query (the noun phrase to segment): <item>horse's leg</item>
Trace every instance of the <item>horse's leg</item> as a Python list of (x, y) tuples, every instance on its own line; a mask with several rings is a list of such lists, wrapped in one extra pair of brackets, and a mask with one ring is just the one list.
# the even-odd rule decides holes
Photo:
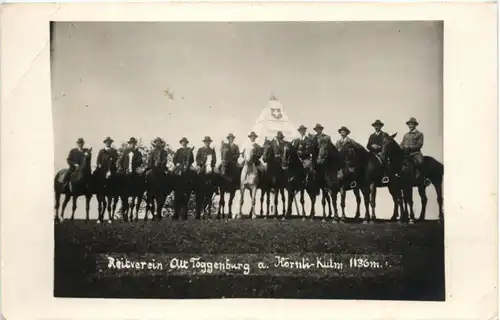
[(355, 215), (355, 219), (359, 218), (360, 214), (361, 197), (360, 193), (360, 189), (359, 187), (355, 187), (353, 190), (353, 192), (355, 196), (357, 206)]
[(244, 201), (245, 191), (246, 190), (245, 186), (241, 186), (240, 191), (240, 201), (239, 214), (235, 216), (235, 218), (238, 218), (238, 215), (241, 217), (243, 213), (242, 214), (242, 209)]
[(345, 215), (345, 204), (347, 191), (345, 186), (343, 186), (340, 188), (341, 198), (341, 220), (345, 220), (346, 216)]
[(250, 218), (256, 218), (256, 214), (254, 215), (256, 199), (256, 195), (257, 189), (254, 185), (250, 191), (251, 199), (252, 202), (251, 203)]
[[(376, 202), (377, 186), (375, 182), (372, 182), (369, 187), (370, 201), (371, 208), (372, 210), (372, 214), (371, 218), (376, 219), (376, 212), (375, 207), (376, 209)], [(365, 219), (368, 220), (370, 219), (370, 215), (369, 214), (365, 214)], [(393, 219), (394, 218), (394, 214), (397, 214), (396, 210), (393, 215)], [(396, 204), (398, 202), (394, 202), (396, 206)], [(394, 208), (397, 209), (397, 207)]]
[[(282, 205), (282, 212), (283, 216), (285, 216), (287, 212), (286, 204), (285, 189), (286, 188), (282, 187), (279, 190), (281, 195)], [(294, 198), (291, 200), (295, 200)]]
[(140, 195), (138, 196), (137, 197), (136, 210), (135, 221), (136, 223), (139, 219), (139, 213), (140, 207), (142, 203), (143, 199), (143, 195)]
[(219, 199), (219, 206), (218, 210), (217, 219), (224, 218), (225, 197), (225, 190), (222, 188), (221, 187), (219, 194), (220, 192)]
[(103, 211), (103, 202), (102, 195), (99, 193), (97, 193), (96, 196), (98, 204), (98, 216), (97, 223), (100, 223), (102, 219)]
[(113, 196), (113, 200), (112, 211), (111, 220), (114, 220), (117, 206), (118, 201), (119, 197), (115, 195)]
[[(316, 193), (316, 189), (312, 187), (307, 190), (307, 192), (309, 196), (311, 204), (310, 213), (309, 217), (314, 220), (315, 214), (315, 213)], [(323, 214), (323, 221), (325, 221), (325, 214)]]
[(156, 198), (156, 217), (158, 221), (161, 221), (162, 219), (162, 212), (165, 201), (165, 195), (160, 193)]
[(228, 202), (228, 218), (231, 219), (233, 218), (232, 207), (234, 199), (236, 192), (235, 188), (234, 190), (233, 188), (230, 193), (229, 199)]
[(260, 216), (263, 217), (264, 213), (264, 202), (265, 192), (263, 188), (259, 189), (261, 190), (260, 197)]
[(271, 198), (270, 200), (271, 193), (269, 188), (267, 191), (266, 189), (266, 217), (269, 217), (270, 211), (270, 206)]
[[(326, 210), (327, 196), (325, 190), (326, 189), (322, 189), (321, 191), (322, 195), (321, 202), (323, 210), (323, 219), (325, 219), (327, 217)], [(331, 207), (330, 209), (330, 215), (331, 213)]]
[(328, 189), (324, 189), (323, 188), (322, 193), (326, 200), (326, 202), (328, 206), (328, 218), (331, 218), (332, 216), (332, 201), (330, 196), (329, 191)]
[(71, 195), (67, 193), (66, 192), (63, 202), (61, 212), (61, 221), (64, 220), (64, 214), (66, 207), (69, 202), (71, 198)]
[[(89, 215), (90, 207), (90, 203), (92, 196), (92, 194), (87, 194), (85, 195), (86, 205), (85, 209), (86, 211), (86, 220), (88, 221), (90, 219)], [(104, 217), (104, 211), (103, 213), (103, 219)]]
[[(286, 217), (290, 217), (292, 212), (293, 199), (295, 198), (296, 190), (293, 188), (288, 188), (287, 192), (288, 192), (289, 197), (288, 198), (288, 203), (287, 208)], [(283, 220), (285, 217), (284, 215)]]
[(436, 192), (437, 196), (437, 200), (439, 208), (439, 221), (441, 222), (444, 220), (443, 207), (442, 185), (442, 182), (441, 180), (434, 183), (433, 182)]
[(195, 192), (195, 219), (197, 220), (201, 219), (201, 213), (202, 209), (204, 212), (205, 204), (205, 195), (201, 187), (199, 187)]
[(333, 216), (334, 222), (338, 220), (339, 218), (338, 214), (337, 199), (337, 195), (339, 191), (338, 187), (332, 187), (330, 190), (331, 197), (333, 209), (333, 213), (334, 217)]
[(124, 222), (128, 222), (128, 218), (129, 204), (128, 196), (121, 196), (122, 208), (122, 217), (124, 221)]
[(305, 190), (303, 187), (300, 191), (300, 200), (302, 212), (302, 219), (305, 220), (306, 213), (305, 210), (305, 200), (304, 198)]
[(274, 215), (277, 219), (279, 216), (278, 211), (279, 195), (279, 188), (275, 188), (274, 201)]
[(415, 217), (413, 207), (413, 184), (412, 184), (406, 188), (407, 190), (406, 203), (408, 204), (409, 208), (409, 219), (410, 223), (414, 223), (415, 219)]
[[(361, 188), (361, 192), (363, 196), (363, 199), (365, 207), (365, 217), (369, 217), (370, 213), (369, 214), (370, 208), (370, 186), (365, 184), (363, 184)], [(359, 219), (359, 214), (355, 217), (358, 219)], [(373, 221), (375, 221), (375, 218), (373, 218)]]
[(108, 219), (108, 223), (111, 223), (112, 217), (112, 205), (113, 199), (112, 195), (107, 194), (107, 203)]
[(426, 194), (426, 187), (424, 183), (423, 183), (418, 186), (418, 190), (421, 200), (421, 214), (420, 212), (419, 220), (425, 220), (426, 209), (427, 201), (428, 200)]
[(54, 207), (55, 213), (55, 220), (57, 223), (60, 219), (59, 220), (59, 215), (60, 201), (61, 193), (57, 191), (55, 191), (55, 203)]
[(78, 196), (74, 195), (72, 197), (72, 211), (71, 220), (74, 220), (74, 217), (77, 206), (77, 202)]

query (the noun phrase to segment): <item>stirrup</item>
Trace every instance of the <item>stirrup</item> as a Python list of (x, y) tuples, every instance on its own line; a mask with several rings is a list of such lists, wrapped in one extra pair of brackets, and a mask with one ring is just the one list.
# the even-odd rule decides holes
[(432, 183), (428, 178), (424, 178), (424, 185), (427, 186), (431, 185)]
[(356, 188), (357, 186), (357, 182), (356, 181), (352, 181), (350, 184), (351, 189), (352, 188)]
[(382, 183), (388, 183), (389, 181), (389, 177), (388, 176), (384, 176), (382, 179)]

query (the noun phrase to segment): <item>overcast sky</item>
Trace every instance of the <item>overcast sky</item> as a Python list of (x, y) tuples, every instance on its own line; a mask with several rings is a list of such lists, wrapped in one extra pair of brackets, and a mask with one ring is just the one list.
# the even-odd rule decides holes
[[(236, 141), (241, 146), (272, 93), (279, 99), (290, 119), (296, 126), (303, 124), (311, 128), (319, 121), (325, 126), (325, 132), (338, 139), (337, 129), (342, 125), (348, 126), (354, 139), (365, 144), (372, 129), (370, 125), (376, 118), (385, 122), (385, 131), (398, 133), (399, 140), (407, 129), (405, 123), (411, 115), (420, 121), (419, 129), (425, 134), (424, 153), (442, 161), (442, 62), (443, 30), (441, 22), (336, 22), (314, 23), (197, 23), (175, 22), (144, 23), (88, 22), (56, 22), (53, 35), (52, 84), (55, 142), (55, 168), (64, 167), (68, 150), (74, 146), (77, 137), (84, 136), (89, 146), (100, 149), (104, 137), (110, 135), (118, 144), (133, 135), (149, 141), (159, 135), (175, 148), (179, 147), (178, 140), (184, 135), (196, 146), (201, 146), (203, 136), (210, 135), (217, 145), (231, 131), (237, 136)], [(173, 99), (164, 94), (165, 89), (173, 93)]]

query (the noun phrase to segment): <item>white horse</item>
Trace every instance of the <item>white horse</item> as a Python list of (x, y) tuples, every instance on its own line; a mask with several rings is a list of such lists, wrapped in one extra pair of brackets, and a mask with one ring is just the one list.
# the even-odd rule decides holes
[(254, 218), (256, 197), (259, 176), (258, 175), (258, 168), (253, 159), (255, 151), (255, 146), (253, 146), (248, 153), (244, 152), (244, 162), (241, 174), (240, 181), (240, 206), (239, 215), (242, 216), (242, 208), (244, 201), (245, 190), (249, 189), (251, 198), (251, 203), (250, 218)]

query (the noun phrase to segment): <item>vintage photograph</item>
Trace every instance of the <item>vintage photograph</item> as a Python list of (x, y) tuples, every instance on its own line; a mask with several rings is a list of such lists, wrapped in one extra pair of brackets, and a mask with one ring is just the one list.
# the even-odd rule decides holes
[(54, 296), (89, 298), (164, 298), (169, 299), (236, 298), (353, 299), (445, 301), (443, 165), (443, 21), (242, 22), (97, 22), (59, 21), (50, 23), (50, 62), (54, 144)]

